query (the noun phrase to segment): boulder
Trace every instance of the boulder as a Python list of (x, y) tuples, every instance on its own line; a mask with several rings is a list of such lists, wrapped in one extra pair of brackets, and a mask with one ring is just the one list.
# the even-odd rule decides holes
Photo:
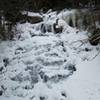
[(0, 96), (2, 96), (3, 92), (4, 91), (0, 90)]
[(38, 23), (43, 21), (43, 18), (39, 16), (27, 16), (27, 19), (29, 23), (34, 24)]

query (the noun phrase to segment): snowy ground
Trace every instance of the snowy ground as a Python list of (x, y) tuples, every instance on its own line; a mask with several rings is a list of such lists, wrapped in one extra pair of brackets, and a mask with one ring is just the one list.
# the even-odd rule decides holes
[(83, 62), (77, 65), (77, 72), (68, 80), (66, 84), (67, 86), (68, 91), (70, 92), (74, 99), (75, 100), (99, 100), (100, 98), (100, 78), (99, 80), (100, 72), (100, 55), (98, 55), (97, 58), (96, 57), (93, 61), (87, 62), (89, 61)]
[[(79, 29), (72, 28), (66, 24), (66, 23), (60, 16), (60, 14), (56, 16), (56, 12), (49, 12), (46, 14), (44, 14), (44, 22), (33, 25), (28, 23), (22, 24), (18, 24), (17, 28), (21, 34), (20, 38), (16, 37), (15, 41), (2, 41), (0, 44), (0, 91), (2, 95), (0, 96), (0, 100), (24, 100), (22, 99), (29, 100), (100, 100), (100, 82), (99, 78), (100, 72), (100, 55), (98, 55), (95, 59), (95, 55), (97, 55), (100, 50), (100, 46), (99, 45), (94, 47), (89, 44), (88, 41), (83, 43), (79, 40), (83, 40), (87, 38), (87, 32), (81, 31), (77, 30)], [(55, 35), (54, 30), (50, 32), (43, 33), (40, 27), (42, 23), (46, 26), (53, 25), (57, 17), (60, 17), (60, 19), (58, 27), (63, 25), (63, 32)], [(69, 13), (68, 11), (67, 14)], [(76, 67), (76, 72), (75, 70)]]

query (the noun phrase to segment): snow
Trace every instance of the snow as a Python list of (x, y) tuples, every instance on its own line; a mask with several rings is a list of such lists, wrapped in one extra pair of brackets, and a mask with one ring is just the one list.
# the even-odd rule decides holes
[[(45, 14), (43, 14), (44, 21), (41, 23), (33, 24), (28, 23), (22, 24), (18, 24), (17, 27), (17, 31), (19, 32), (16, 37), (14, 41), (1, 41), (0, 44), (0, 91), (4, 91), (3, 92), (2, 96), (0, 96), (0, 100), (24, 100), (22, 99), (29, 100), (100, 100), (100, 82), (99, 78), (100, 70), (99, 65), (100, 67), (100, 63), (99, 61), (100, 55), (98, 55), (95, 59), (95, 55), (97, 55), (100, 50), (100, 45), (96, 46), (91, 46), (87, 40), (88, 36), (86, 31), (79, 31), (78, 29), (70, 27), (63, 19), (63, 18), (59, 16), (63, 13), (66, 15), (73, 12), (74, 10), (70, 11), (66, 10), (59, 13), (55, 12), (49, 11)], [(58, 25), (58, 27), (62, 26), (64, 28), (63, 29), (62, 33), (54, 33), (54, 30), (51, 30), (51, 32), (48, 32), (42, 33), (41, 28), (40, 28), (42, 23), (43, 23), (47, 26), (51, 25), (52, 27), (55, 22), (57, 18), (59, 18)], [(30, 16), (36, 15), (40, 15), (38, 13), (34, 13), (30, 12)], [(5, 64), (4, 59), (8, 59), (6, 63)], [(86, 40), (83, 42), (79, 40), (81, 40)], [(75, 73), (75, 69), (76, 67), (76, 71)]]
[(38, 13), (36, 13), (27, 11), (23, 11), (22, 14), (25, 15), (23, 14), (28, 14), (28, 16), (36, 16), (43, 17)]
[(100, 100), (100, 82), (99, 78), (100, 74), (100, 54), (92, 61), (88, 61), (79, 63), (77, 66), (77, 72), (66, 82), (67, 88), (67, 89), (71, 94), (74, 99), (75, 100)]

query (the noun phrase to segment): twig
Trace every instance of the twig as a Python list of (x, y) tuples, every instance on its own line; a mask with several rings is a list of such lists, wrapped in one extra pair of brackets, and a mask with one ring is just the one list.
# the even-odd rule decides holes
[(91, 59), (88, 61), (91, 61), (97, 57), (100, 53), (100, 49), (97, 54)]

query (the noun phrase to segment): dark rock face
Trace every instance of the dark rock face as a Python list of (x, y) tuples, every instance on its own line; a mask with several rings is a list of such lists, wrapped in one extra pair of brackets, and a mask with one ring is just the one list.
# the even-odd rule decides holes
[(5, 68), (9, 63), (9, 59), (8, 58), (4, 58), (3, 61)]
[(77, 70), (75, 66), (76, 65), (69, 65), (68, 68), (68, 70), (71, 70), (72, 72)]
[(41, 32), (44, 33), (47, 31), (44, 23), (42, 23), (41, 26)]
[(2, 96), (3, 92), (4, 91), (0, 90), (0, 96)]
[(58, 23), (59, 19), (56, 19), (56, 21), (53, 25), (54, 32), (57, 33), (62, 33), (63, 29), (63, 27), (58, 25)]
[(55, 23), (54, 22), (53, 26), (55, 33), (62, 33), (63, 29), (63, 27), (59, 26), (61, 27), (57, 27), (57, 24)]
[(27, 16), (27, 19), (29, 23), (34, 24), (38, 23), (43, 21), (43, 18), (39, 16)]
[(32, 24), (35, 24), (43, 21), (43, 18), (40, 16), (29, 16), (26, 14), (19, 16), (20, 18), (19, 17), (19, 22), (22, 24), (26, 22), (27, 21)]
[(86, 53), (87, 52), (91, 51), (91, 49), (87, 48), (85, 48)]
[(51, 32), (52, 32), (52, 25), (47, 25), (44, 23), (42, 23), (40, 28), (42, 33)]
[(41, 96), (40, 95), (40, 100), (45, 100), (45, 97)]
[(0, 67), (0, 72), (2, 72), (4, 68), (2, 67)]
[(58, 26), (58, 23), (54, 23), (51, 25), (47, 25), (44, 23), (42, 23), (41, 26), (41, 32), (43, 33), (50, 32), (54, 32), (56, 34), (64, 32), (63, 31), (63, 26)]
[(66, 93), (64, 92), (61, 93), (62, 96), (67, 97)]

